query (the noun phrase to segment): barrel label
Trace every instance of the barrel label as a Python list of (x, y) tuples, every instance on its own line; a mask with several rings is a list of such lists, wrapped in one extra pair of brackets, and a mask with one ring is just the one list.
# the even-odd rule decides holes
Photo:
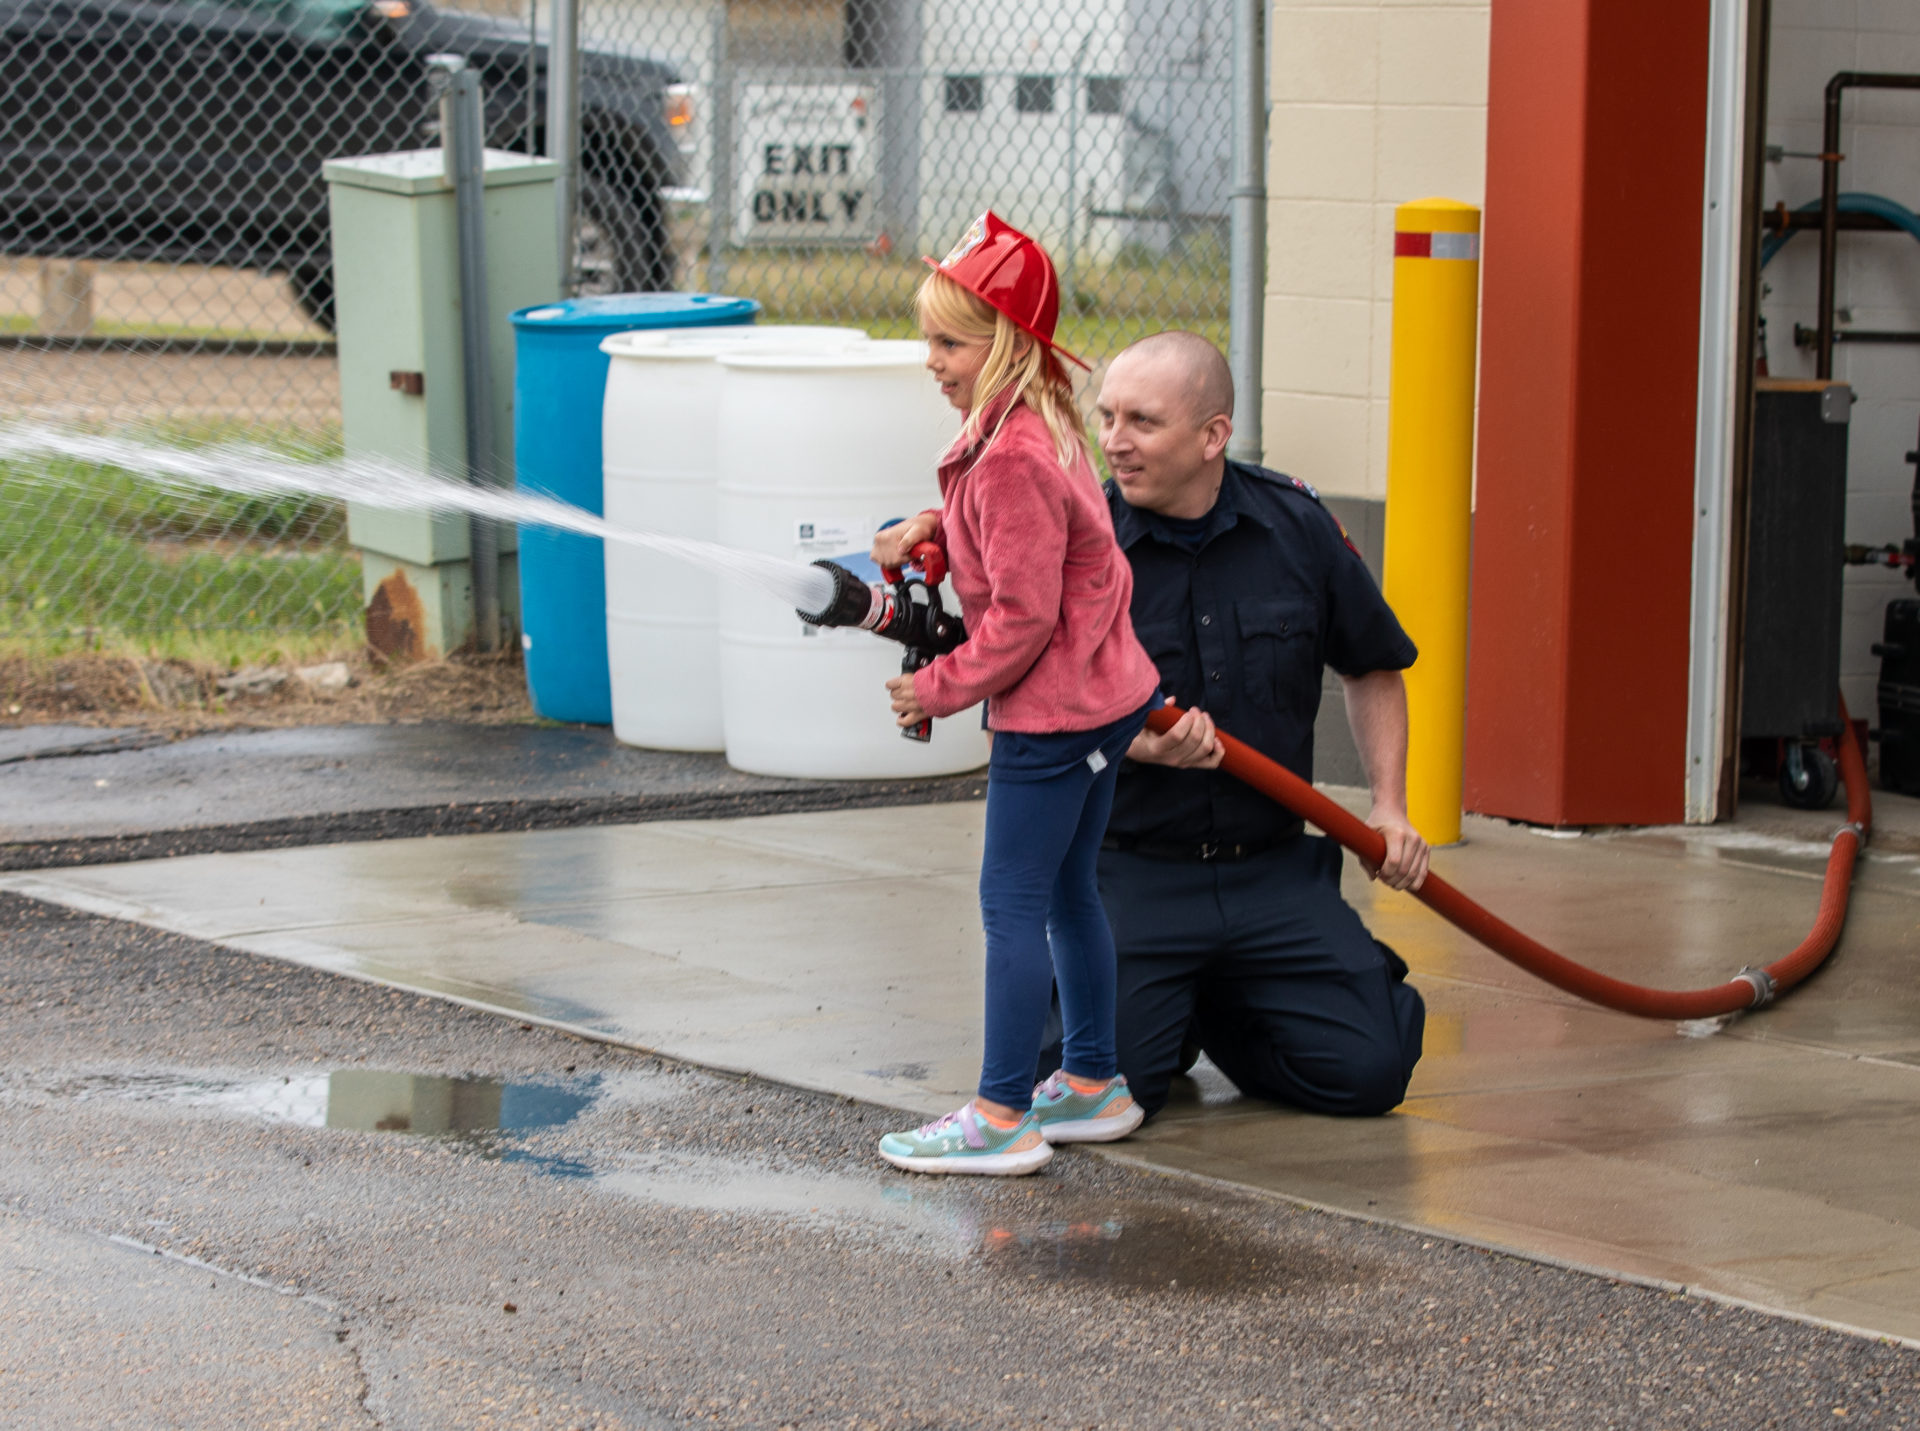
[(806, 560), (838, 556), (851, 550), (865, 550), (870, 546), (875, 524), (870, 518), (822, 517), (795, 521), (796, 555)]

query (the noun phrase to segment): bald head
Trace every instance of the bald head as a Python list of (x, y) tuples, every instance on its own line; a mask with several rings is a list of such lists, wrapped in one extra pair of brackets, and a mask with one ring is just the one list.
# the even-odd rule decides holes
[(1098, 405), (1101, 449), (1121, 494), (1130, 505), (1177, 518), (1202, 516), (1211, 508), (1222, 482), (1225, 449), (1232, 433), (1233, 389), (1229, 367), (1215, 346), (1199, 334), (1177, 330), (1154, 335), (1130, 346), (1111, 361), (1103, 379)]
[(1231, 419), (1234, 411), (1234, 388), (1229, 364), (1215, 345), (1200, 334), (1185, 330), (1169, 330), (1138, 340), (1114, 360), (1151, 364), (1170, 396), (1177, 397), (1186, 415), (1197, 428), (1216, 415)]

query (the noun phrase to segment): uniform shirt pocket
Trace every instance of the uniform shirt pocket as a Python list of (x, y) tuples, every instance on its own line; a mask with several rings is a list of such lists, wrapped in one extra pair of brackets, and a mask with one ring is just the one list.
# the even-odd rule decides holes
[(1262, 598), (1237, 601), (1235, 608), (1242, 669), (1240, 688), (1259, 710), (1288, 713), (1306, 707), (1317, 694), (1320, 677), (1315, 665), (1315, 614), (1311, 605), (1283, 599)]

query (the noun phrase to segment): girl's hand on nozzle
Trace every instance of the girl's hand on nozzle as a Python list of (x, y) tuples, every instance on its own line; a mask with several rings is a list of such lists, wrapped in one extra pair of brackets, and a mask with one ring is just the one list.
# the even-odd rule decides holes
[(1135, 737), (1127, 752), (1128, 758), (1141, 762), (1185, 769), (1213, 769), (1221, 765), (1225, 752), (1209, 714), (1193, 707), (1162, 735), (1146, 729)]
[(883, 529), (875, 535), (870, 554), (876, 564), (883, 567), (898, 567), (904, 565), (913, 547), (931, 538), (938, 519), (933, 514), (922, 513)]
[(888, 680), (886, 684), (891, 697), (891, 706), (897, 717), (896, 724), (903, 728), (915, 726), (928, 719), (928, 714), (920, 704), (911, 675), (903, 673)]

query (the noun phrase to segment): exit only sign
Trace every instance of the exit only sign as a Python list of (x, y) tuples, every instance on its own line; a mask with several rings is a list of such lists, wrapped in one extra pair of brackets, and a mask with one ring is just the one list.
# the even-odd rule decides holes
[(741, 87), (737, 118), (735, 241), (792, 244), (866, 242), (879, 234), (875, 95), (863, 85), (746, 84)]

